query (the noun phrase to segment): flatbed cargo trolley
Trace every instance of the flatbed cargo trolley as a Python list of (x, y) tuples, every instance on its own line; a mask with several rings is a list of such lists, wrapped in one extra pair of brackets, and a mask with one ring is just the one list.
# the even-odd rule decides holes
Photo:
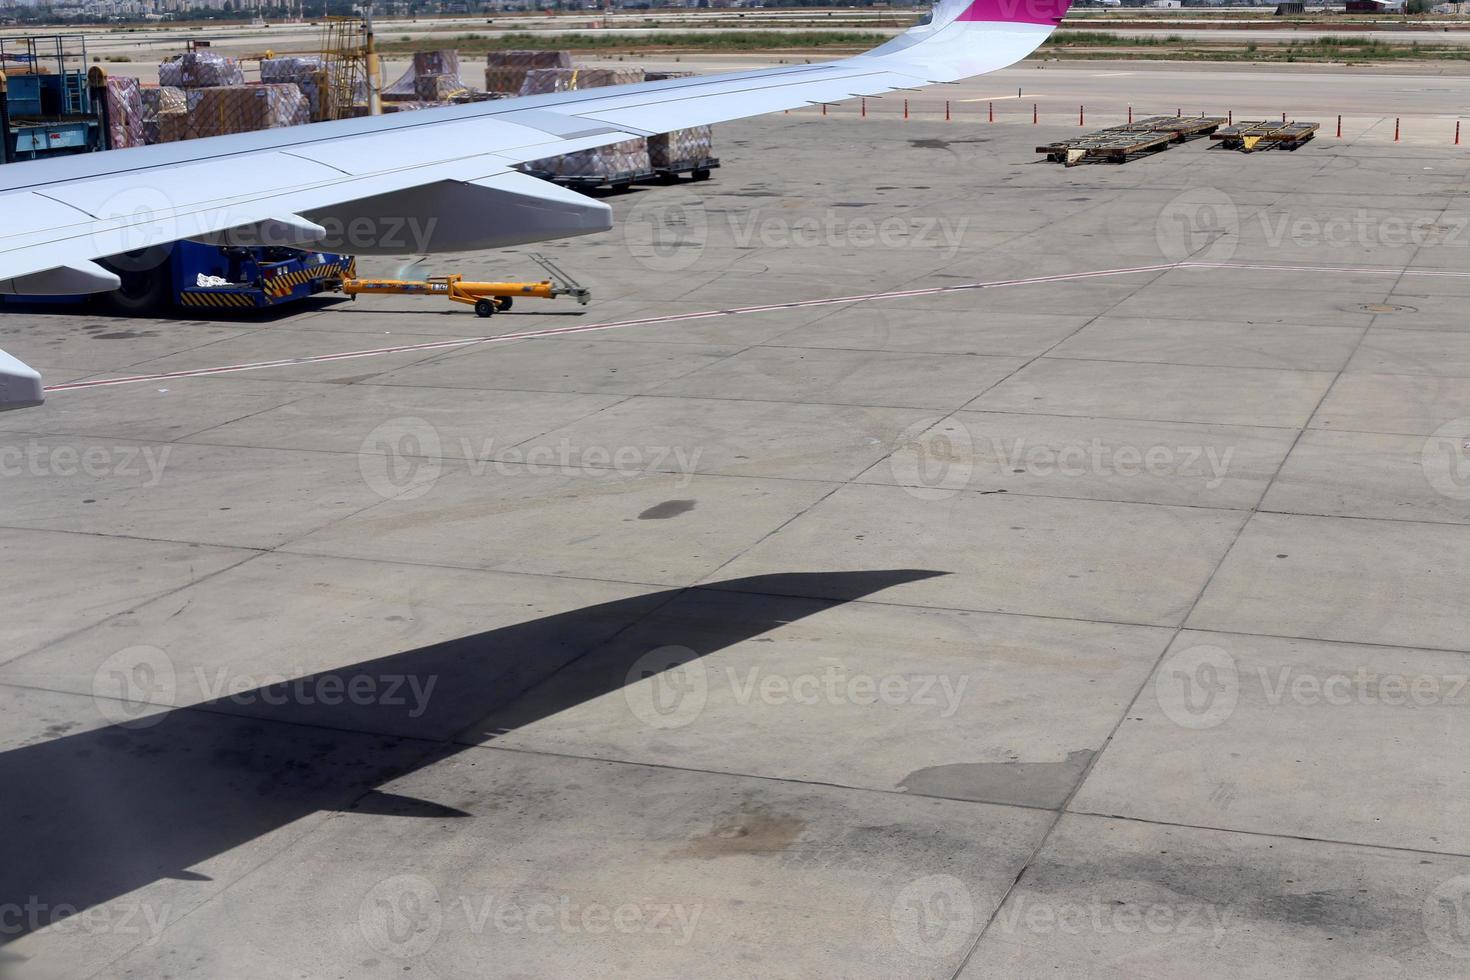
[(654, 167), (647, 170), (629, 171), (607, 174), (564, 175), (538, 170), (527, 170), (529, 174), (579, 192), (600, 191), (624, 191), (639, 183), (672, 183), (687, 173), (692, 180), (699, 181), (710, 179), (713, 170), (721, 166), (718, 158), (710, 157), (676, 162), (666, 166)]
[(1312, 139), (1321, 124), (1317, 122), (1245, 121), (1241, 123), (1219, 129), (1211, 134), (1211, 138), (1220, 141), (1221, 147), (1247, 152), (1276, 148), (1294, 150)]
[(1228, 120), (1218, 117), (1157, 116), (1036, 147), (1036, 152), (1044, 154), (1048, 160), (1074, 166), (1083, 163), (1123, 163), (1167, 149), (1171, 145), (1214, 134)]

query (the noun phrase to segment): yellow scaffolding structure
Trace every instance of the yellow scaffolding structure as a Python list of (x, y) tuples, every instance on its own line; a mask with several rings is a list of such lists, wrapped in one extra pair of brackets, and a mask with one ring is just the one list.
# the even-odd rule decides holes
[(359, 94), (367, 81), (367, 54), (363, 20), (357, 17), (333, 17), (325, 18), (321, 48), (325, 78), (321, 90), (321, 117), (325, 120), (350, 118), (360, 114)]

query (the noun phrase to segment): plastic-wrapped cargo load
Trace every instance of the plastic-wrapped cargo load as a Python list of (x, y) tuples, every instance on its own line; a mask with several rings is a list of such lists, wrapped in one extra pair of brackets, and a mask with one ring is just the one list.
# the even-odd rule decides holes
[(529, 71), (539, 69), (569, 68), (573, 65), (570, 52), (562, 50), (545, 51), (537, 50), (508, 50), (488, 53), (485, 74), (485, 87), (488, 92), (511, 95), (519, 94)]
[(572, 68), (572, 60), (570, 51), (562, 50), (507, 50), (489, 52), (486, 63), (488, 67), (534, 69)]
[(646, 71), (644, 80), (649, 82), (688, 77), (692, 77), (697, 73), (689, 71)]
[(192, 88), (242, 85), (245, 81), (242, 69), (235, 60), (207, 51), (192, 51), (159, 65), (159, 82), (161, 86)]
[(523, 166), (527, 170), (564, 177), (599, 178), (603, 180), (619, 180), (645, 176), (651, 171), (647, 141), (640, 138), (596, 148), (530, 162)]
[(575, 68), (533, 69), (528, 71), (519, 95), (529, 95), (578, 90), (641, 82), (645, 80), (643, 69), (634, 67), (613, 68)]
[(107, 77), (106, 82), (106, 115), (108, 126), (108, 147), (118, 149), (145, 145), (144, 114), (140, 82), (134, 77)]
[(432, 102), (446, 101), (467, 91), (458, 75), (438, 74), (421, 74), (415, 80), (415, 95), (418, 100)]
[(303, 124), (309, 121), (306, 97), (295, 84), (282, 83), (205, 88), (186, 90), (187, 113), (159, 115), (159, 142), (166, 142), (262, 130)]
[(177, 87), (160, 86), (143, 88), (140, 93), (142, 106), (142, 121), (144, 140), (146, 144), (160, 143), (160, 118), (171, 115), (182, 116), (187, 112), (187, 101), (184, 90)]
[(699, 126), (648, 137), (647, 142), (651, 168), (655, 170), (676, 170), (696, 167), (713, 157), (712, 130), (711, 126)]
[(523, 68), (490, 66), (485, 69), (485, 91), (492, 93), (510, 95), (518, 95), (525, 82), (528, 69)]
[(434, 80), (424, 83), (425, 90), (454, 92), (469, 89), (460, 76), (458, 52), (452, 49), (434, 51), (416, 52), (408, 69), (398, 80), (381, 90), (381, 98), (389, 100), (421, 100), (427, 97), (420, 94), (420, 79), (429, 78)]
[(325, 66), (319, 55), (263, 59), (260, 63), (261, 82), (270, 84), (293, 83), (300, 87), (307, 100), (310, 118), (314, 120), (322, 120), (322, 91), (326, 84)]

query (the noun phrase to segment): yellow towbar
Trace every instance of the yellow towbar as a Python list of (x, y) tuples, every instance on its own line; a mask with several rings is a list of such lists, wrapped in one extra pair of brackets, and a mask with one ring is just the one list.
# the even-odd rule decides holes
[(585, 306), (590, 298), (590, 291), (579, 285), (543, 256), (532, 253), (532, 257), (552, 273), (553, 278), (534, 282), (485, 282), (467, 281), (459, 274), (416, 280), (349, 278), (341, 280), (336, 287), (341, 293), (355, 297), (360, 294), (440, 296), (451, 301), (472, 306), (478, 316), (487, 317), (510, 309), (516, 297), (554, 298), (568, 294)]

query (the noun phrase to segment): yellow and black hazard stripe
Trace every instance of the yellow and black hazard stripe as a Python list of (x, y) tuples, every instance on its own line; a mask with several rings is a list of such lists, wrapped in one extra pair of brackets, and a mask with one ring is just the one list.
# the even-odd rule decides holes
[(248, 293), (208, 291), (183, 291), (178, 295), (179, 305), (189, 307), (232, 308), (255, 308), (257, 304), (255, 297)]
[(268, 295), (274, 299), (285, 296), (300, 285), (324, 278), (351, 278), (355, 276), (355, 260), (351, 259), (326, 263), (309, 268), (279, 275), (266, 281), (265, 288)]

